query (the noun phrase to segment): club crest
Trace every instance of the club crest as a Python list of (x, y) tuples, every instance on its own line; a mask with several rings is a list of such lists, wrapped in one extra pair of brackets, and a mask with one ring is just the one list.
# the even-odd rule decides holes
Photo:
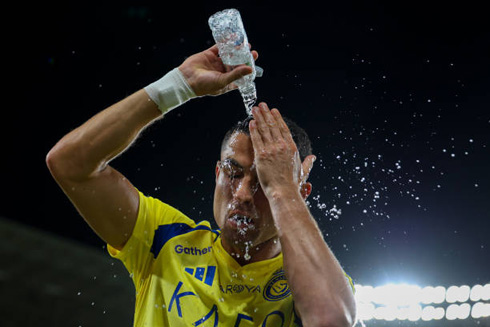
[(287, 282), (284, 270), (281, 269), (274, 273), (272, 277), (266, 285), (264, 289), (263, 294), (264, 298), (269, 301), (278, 301), (283, 299), (290, 295), (291, 291)]

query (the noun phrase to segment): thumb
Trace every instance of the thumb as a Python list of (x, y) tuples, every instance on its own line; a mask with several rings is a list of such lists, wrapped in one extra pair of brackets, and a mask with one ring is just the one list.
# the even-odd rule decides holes
[(302, 164), (302, 168), (303, 172), (302, 181), (305, 183), (313, 167), (313, 165), (316, 160), (316, 156), (312, 155), (308, 155), (304, 160)]
[(252, 67), (244, 65), (240, 65), (242, 66), (237, 67), (230, 71), (222, 75), (222, 81), (224, 82), (224, 86), (225, 86), (248, 74), (252, 73), (253, 70)]

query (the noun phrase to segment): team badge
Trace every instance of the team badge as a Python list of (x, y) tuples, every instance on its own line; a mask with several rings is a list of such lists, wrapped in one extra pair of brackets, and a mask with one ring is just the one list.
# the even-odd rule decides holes
[(288, 285), (284, 270), (281, 269), (274, 273), (272, 277), (266, 285), (264, 289), (263, 294), (264, 298), (269, 301), (278, 301), (283, 299), (290, 295), (291, 291)]

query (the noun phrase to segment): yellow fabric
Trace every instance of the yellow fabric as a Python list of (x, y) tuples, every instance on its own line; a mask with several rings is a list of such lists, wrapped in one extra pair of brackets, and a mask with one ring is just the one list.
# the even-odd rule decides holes
[(198, 224), (174, 208), (154, 198), (147, 197), (140, 193), (140, 208), (135, 228), (130, 239), (121, 252), (108, 245), (109, 254), (123, 262), (132, 277), (136, 290), (136, 301), (134, 326), (169, 326), (173, 327), (204, 326), (214, 326), (249, 327), (254, 326), (281, 327), (300, 326), (294, 313), (293, 300), (282, 268), (283, 262), (282, 254), (274, 258), (241, 266), (223, 249), (219, 232), (211, 230), (209, 223), (205, 221)]

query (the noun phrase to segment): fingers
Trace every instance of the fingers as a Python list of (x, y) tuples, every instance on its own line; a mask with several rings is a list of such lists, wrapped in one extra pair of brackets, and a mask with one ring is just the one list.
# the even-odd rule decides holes
[[(204, 51), (210, 51), (217, 56), (219, 55), (219, 50), (216, 43), (214, 45), (210, 47), (206, 50)], [(259, 56), (258, 52), (255, 50), (251, 50), (251, 45), (249, 42), (248, 46), (251, 52), (254, 59), (255, 60), (257, 60)]]
[[(214, 45), (210, 47), (206, 50), (204, 51), (211, 51), (215, 56), (219, 56), (219, 50), (216, 43)], [(252, 54), (252, 56), (255, 62), (258, 59), (259, 55), (257, 51), (255, 50), (250, 50)], [(248, 47), (249, 45), (249, 49), (251, 49), (251, 46), (249, 42)]]
[[(231, 83), (240, 78), (253, 72), (253, 68), (247, 65), (243, 64), (236, 67), (232, 70), (230, 72), (224, 73), (224, 80), (227, 84)], [(255, 61), (258, 57), (258, 55), (257, 51), (251, 51)]]
[(251, 120), (249, 124), (250, 135), (252, 142), (254, 148), (256, 153), (264, 150), (264, 146), (261, 135), (260, 134), (257, 127), (257, 123), (255, 120)]
[[(240, 65), (236, 67), (232, 70), (228, 72), (225, 72), (220, 76), (219, 81), (222, 87), (228, 90), (235, 89), (237, 86), (229, 85), (238, 79), (244, 76), (252, 73), (253, 71), (252, 67), (245, 65)], [(214, 56), (219, 57), (219, 50), (217, 44), (215, 44), (204, 51), (210, 51)], [(254, 50), (251, 50), (252, 56), (255, 61), (258, 57), (258, 52)], [(247, 45), (251, 48), (250, 44)]]
[(253, 107), (252, 113), (256, 122), (258, 130), (264, 142), (269, 144), (275, 141), (277, 141), (280, 136), (275, 120), (269, 110), (266, 103), (261, 102), (258, 107)]
[(210, 47), (206, 50), (204, 51), (211, 51), (214, 55), (218, 56), (219, 52), (217, 45), (218, 44), (214, 44), (214, 45)]
[(266, 103), (260, 103), (259, 107), (254, 116), (257, 120), (259, 124), (259, 130), (263, 131), (266, 136), (270, 136), (272, 140), (276, 142), (282, 139), (286, 139), (281, 130), (281, 126), (283, 122), (280, 114), (278, 110), (274, 108), (270, 111)]
[[(270, 170), (269, 174), (277, 174), (278, 178), (274, 180), (280, 184), (277, 185), (298, 185), (303, 189), (302, 194), (305, 198), (311, 193), (311, 184), (307, 180), (312, 169), (313, 164), (316, 159), (315, 155), (309, 155), (301, 163), (299, 152), (286, 123), (277, 109), (269, 110), (268, 105), (262, 102), (259, 106), (253, 107), (252, 112), (254, 119), (249, 123), (250, 130), (250, 134), (257, 164), (257, 171), (260, 171), (259, 167), (265, 167)], [(260, 177), (262, 187), (268, 183)], [(290, 179), (284, 177), (288, 175)]]
[(222, 81), (221, 82), (222, 86), (224, 87), (232, 83), (238, 79), (244, 76), (249, 74), (253, 71), (251, 67), (244, 65), (242, 66), (236, 67), (236, 68), (228, 72), (222, 74), (221, 77)]
[(282, 136), (287, 142), (295, 144), (290, 131), (282, 116), (278, 110), (274, 108), (274, 109), (271, 110), (271, 113), (277, 121), (279, 130)]
[(274, 108), (270, 112), (268, 109), (266, 105), (263, 107), (263, 111), (265, 119), (266, 122), (269, 127), (270, 132), (272, 136), (272, 137), (276, 142), (282, 139), (288, 140), (282, 135), (281, 130), (281, 121), (277, 119), (277, 115), (282, 121), (282, 117), (280, 115), (278, 110)]
[(254, 61), (256, 61), (258, 57), (259, 56), (257, 51), (253, 50), (252, 51), (252, 47), (250, 43), (248, 43), (248, 46), (252, 54)]
[(261, 102), (258, 107), (254, 107), (252, 111), (254, 117), (258, 124), (258, 128), (266, 137), (269, 136), (276, 141), (280, 139), (284, 139), (289, 143), (295, 144), (291, 134), (288, 127), (278, 109), (274, 108), (270, 110), (265, 102)]

